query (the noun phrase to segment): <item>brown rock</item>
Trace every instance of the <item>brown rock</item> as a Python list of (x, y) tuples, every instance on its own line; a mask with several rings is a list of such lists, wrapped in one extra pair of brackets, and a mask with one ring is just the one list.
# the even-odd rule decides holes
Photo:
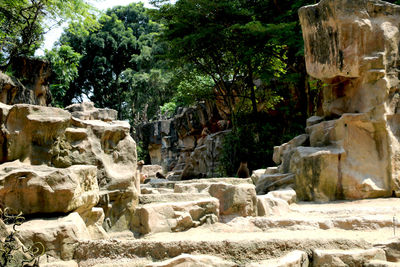
[[(241, 184), (233, 185), (222, 182), (218, 183), (214, 182), (208, 183), (193, 183), (181, 184), (179, 183), (175, 184), (174, 193), (207, 193), (219, 200), (220, 215), (225, 217), (244, 216), (256, 216), (257, 208), (257, 201), (255, 189), (255, 186), (251, 184)], [(241, 180), (240, 178), (235, 180)]]
[(252, 263), (245, 266), (247, 267), (308, 267), (309, 265), (308, 254), (303, 251), (295, 250), (280, 258), (276, 259), (267, 260), (257, 263)]
[(365, 263), (371, 260), (386, 260), (385, 254), (383, 250), (374, 248), (375, 249), (362, 250), (358, 249), (348, 250), (323, 250), (315, 249), (313, 252), (313, 266), (319, 267), (326, 266), (364, 266)]
[(23, 223), (18, 229), (18, 233), (17, 235), (23, 244), (30, 246), (37, 242), (41, 243), (44, 247), (47, 254), (51, 256), (65, 260), (71, 260), (74, 254), (75, 247), (78, 245), (77, 240), (90, 239), (90, 234), (87, 229), (84, 222), (78, 213), (74, 212), (66, 217), (51, 219), (36, 219)]
[(198, 226), (206, 222), (209, 218), (211, 223), (218, 219), (219, 213), (218, 209), (219, 203), (217, 199), (213, 198), (204, 198), (200, 200), (181, 202), (174, 202), (147, 204), (136, 208), (132, 223), (132, 228), (136, 231), (142, 234), (161, 232), (174, 232), (186, 230), (192, 227)]
[(183, 254), (176, 257), (162, 262), (149, 264), (145, 267), (211, 267), (215, 266), (228, 267), (233, 267), (238, 265), (234, 263), (227, 261), (215, 256), (205, 255), (195, 255)]
[(96, 177), (97, 169), (95, 166), (85, 165), (75, 165), (68, 168), (62, 169), (38, 165), (32, 165), (24, 164), (18, 161), (0, 164), (0, 205), (3, 209), (7, 207), (24, 214), (45, 213), (51, 213), (77, 211), (82, 212), (90, 209), (97, 204), (99, 197), (99, 190)]

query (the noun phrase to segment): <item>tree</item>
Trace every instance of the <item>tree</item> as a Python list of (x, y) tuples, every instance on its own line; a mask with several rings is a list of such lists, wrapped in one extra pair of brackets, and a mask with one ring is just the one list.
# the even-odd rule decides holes
[(166, 93), (166, 87), (170, 76), (162, 67), (163, 63), (157, 59), (156, 55), (162, 53), (163, 49), (162, 45), (155, 42), (156, 37), (161, 30), (162, 25), (151, 21), (143, 4), (139, 3), (114, 8), (109, 10), (99, 20), (101, 27), (88, 35), (81, 34), (73, 30), (66, 31), (60, 39), (60, 43), (71, 46), (74, 50), (82, 55), (79, 66), (78, 76), (71, 85), (64, 99), (64, 105), (69, 104), (74, 98), (79, 100), (82, 94), (99, 106), (116, 109), (121, 119), (133, 119), (135, 113), (142, 113), (145, 109), (148, 116), (154, 116), (165, 98), (170, 98), (170, 94)]
[(2, 0), (0, 3), (0, 66), (5, 66), (11, 58), (19, 56), (32, 56), (42, 43), (44, 34), (53, 26), (60, 25), (64, 22), (74, 22), (79, 26), (81, 31), (85, 31), (90, 30), (96, 27), (96, 21), (94, 15), (94, 9), (83, 0)]
[(162, 5), (156, 15), (167, 26), (161, 38), (169, 43), (169, 57), (178, 66), (184, 64), (191, 64), (197, 72), (210, 77), (214, 81), (217, 97), (222, 97), (225, 106), (229, 108), (232, 115), (242, 107), (251, 106), (251, 111), (256, 114), (259, 110), (259, 102), (269, 100), (263, 99), (265, 90), (257, 91), (256, 80), (277, 77), (284, 72), (284, 48), (271, 37), (273, 29), (259, 16), (255, 5), (257, 1), (233, 0), (210, 1), (204, 0), (179, 0), (174, 5), (168, 4)]
[(65, 98), (70, 85), (73, 81), (78, 75), (79, 59), (80, 61), (81, 55), (75, 52), (70, 46), (66, 45), (62, 45), (62, 46), (54, 48), (50, 51), (46, 51), (46, 58), (51, 64), (53, 74), (50, 83), (50, 89), (52, 94), (53, 102), (53, 106), (63, 107)]

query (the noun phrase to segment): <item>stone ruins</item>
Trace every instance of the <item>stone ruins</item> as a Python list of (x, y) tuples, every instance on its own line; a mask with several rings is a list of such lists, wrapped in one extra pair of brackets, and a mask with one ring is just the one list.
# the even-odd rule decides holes
[[(274, 162), (280, 166), (254, 171), (250, 179), (218, 178), (179, 180), (182, 170), (177, 167), (175, 179), (154, 179), (145, 184), (140, 184), (141, 175), (155, 176), (161, 167), (147, 166), (137, 162), (136, 145), (130, 134), (130, 124), (118, 120), (114, 110), (96, 108), (92, 103), (75, 104), (63, 109), (34, 105), (46, 102), (43, 94), (33, 94), (46, 87), (44, 83), (22, 90), (20, 84), (0, 72), (1, 98), (4, 104), (0, 104), (0, 241), (0, 265), (17, 266), (34, 258), (40, 266), (94, 266), (98, 267), (117, 266), (247, 266), (299, 267), (316, 266), (400, 266), (400, 240), (399, 236), (400, 196), (400, 116), (397, 111), (400, 104), (399, 78), (400, 6), (377, 0), (322, 0), (318, 4), (301, 8), (299, 14), (304, 36), (307, 70), (310, 75), (324, 82), (323, 116), (309, 117), (304, 134), (274, 149)], [(182, 151), (190, 155), (194, 173), (208, 172), (208, 138), (189, 131), (198, 120), (207, 121), (210, 117), (197, 119), (189, 114), (204, 114), (194, 111), (181, 112), (183, 122), (172, 131), (171, 121), (149, 126), (154, 140), (153, 160), (164, 167), (170, 158), (181, 165), (183, 156), (169, 149), (168, 141), (181, 142)], [(180, 136), (184, 139), (175, 138), (176, 129), (187, 129)], [(17, 93), (24, 91), (30, 97), (20, 98)], [(20, 99), (27, 99), (29, 104), (18, 104)], [(17, 215), (20, 211), (25, 219), (23, 223)], [(29, 254), (36, 247), (39, 252)]]

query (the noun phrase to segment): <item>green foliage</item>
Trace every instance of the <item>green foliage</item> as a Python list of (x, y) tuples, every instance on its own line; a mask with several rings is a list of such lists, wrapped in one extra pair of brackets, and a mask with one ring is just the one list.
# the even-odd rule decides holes
[(166, 114), (164, 115), (169, 118), (173, 116), (175, 111), (177, 107), (177, 106), (176, 102), (168, 102), (161, 106), (160, 109), (162, 114)]
[[(303, 59), (303, 44), (296, 10), (301, 6), (316, 1), (290, 1), (240, 0), (223, 0), (219, 1), (197, 0), (178, 0), (174, 5), (162, 0), (157, 0), (152, 3), (159, 7), (159, 11), (154, 11), (155, 15), (166, 27), (161, 37), (169, 45), (168, 58), (177, 66), (191, 65), (190, 73), (197, 73), (212, 80), (215, 86), (214, 91), (215, 96), (229, 109), (231, 114), (246, 112), (256, 113), (274, 108), (283, 98), (276, 82), (286, 74), (303, 72), (304, 74), (294, 80), (297, 86), (304, 88), (305, 75), (304, 64), (299, 64)], [(198, 92), (198, 87), (184, 82), (182, 86)], [(180, 93), (195, 95), (188, 90), (182, 90), (177, 90), (178, 97), (182, 97)], [(262, 86), (256, 85), (257, 81), (261, 81)]]
[(213, 80), (208, 76), (203, 75), (199, 73), (194, 72), (190, 72), (182, 68), (179, 72), (175, 72), (176, 75), (172, 83), (176, 82), (176, 90), (174, 95), (174, 99), (178, 106), (189, 106), (194, 104), (200, 101), (214, 98), (214, 93), (213, 88), (215, 84)]
[(93, 14), (94, 9), (83, 0), (2, 0), (0, 3), (0, 65), (4, 65), (8, 63), (9, 59), (18, 56), (32, 56), (37, 49), (39, 48), (43, 41), (43, 37), (47, 30), (57, 25), (61, 25), (64, 22), (73, 22), (77, 25), (80, 25), (81, 30), (90, 30), (96, 27), (96, 21)]
[(53, 106), (64, 107), (64, 99), (68, 90), (70, 85), (78, 75), (78, 70), (79, 62), (81, 55), (73, 50), (74, 49), (67, 45), (62, 45), (59, 47), (54, 48), (50, 51), (46, 51), (46, 59), (50, 61), (53, 73), (51, 81), (50, 88), (52, 94), (53, 102)]
[(273, 151), (273, 147), (288, 141), (305, 130), (302, 123), (296, 123), (296, 116), (298, 119), (298, 114), (292, 114), (291, 118), (287, 117), (291, 124), (279, 117), (273, 117), (266, 113), (260, 113), (256, 116), (245, 114), (238, 114), (237, 119), (237, 128), (227, 135), (223, 144), (222, 156), (223, 173), (228, 176), (235, 176), (241, 161), (247, 161), (250, 171), (260, 168), (276, 165), (272, 162)]
[[(163, 26), (152, 21), (142, 3), (125, 6), (120, 6), (109, 10), (98, 20), (102, 27), (87, 35), (74, 30), (75, 25), (71, 24), (69, 30), (65, 32), (61, 38), (60, 43), (71, 46), (74, 50), (82, 55), (78, 72), (78, 76), (71, 85), (64, 99), (64, 105), (71, 103), (75, 99), (80, 101), (83, 94), (98, 106), (117, 109), (120, 119), (128, 119), (133, 123), (150, 118), (156, 115), (161, 105), (172, 97), (168, 85), (171, 75), (163, 66), (163, 62), (156, 57), (164, 51), (163, 44), (155, 41)], [(138, 118), (138, 114), (143, 117)]]

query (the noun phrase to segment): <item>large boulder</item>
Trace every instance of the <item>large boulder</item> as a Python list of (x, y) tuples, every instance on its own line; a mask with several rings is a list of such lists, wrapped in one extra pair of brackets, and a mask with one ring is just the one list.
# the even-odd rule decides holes
[(78, 213), (75, 212), (65, 217), (46, 219), (36, 219), (23, 223), (18, 229), (17, 236), (25, 246), (31, 246), (36, 243), (39, 243), (45, 247), (46, 254), (64, 260), (71, 260), (73, 257), (75, 248), (78, 244), (77, 240), (83, 240), (91, 238), (89, 231), (88, 231), (84, 222)]
[(375, 248), (371, 249), (365, 250), (360, 249), (346, 250), (323, 250), (317, 249), (313, 250), (313, 266), (317, 267), (328, 266), (364, 266), (364, 264), (371, 260), (386, 260), (385, 252), (382, 249)]
[[(56, 108), (19, 104), (12, 106), (0, 104), (0, 146), (0, 163), (7, 164), (12, 161), (18, 160), (31, 167), (23, 166), (24, 170), (29, 169), (28, 174), (32, 176), (45, 176), (49, 173), (46, 181), (50, 181), (67, 184), (71, 187), (71, 183), (61, 178), (54, 179), (50, 172), (61, 174), (68, 178), (68, 172), (77, 172), (75, 165), (92, 165), (96, 169), (91, 168), (90, 175), (97, 176), (97, 183), (100, 190), (100, 201), (99, 205), (105, 208), (105, 219), (112, 230), (129, 229), (132, 214), (138, 202), (139, 188), (135, 187), (137, 177), (136, 170), (136, 145), (130, 134), (130, 126), (128, 122), (122, 121), (110, 121), (116, 116), (115, 111), (94, 109), (93, 104), (86, 103), (68, 107), (72, 114), (68, 111)], [(74, 192), (74, 198), (78, 198), (79, 185), (85, 191), (90, 191), (83, 171), (75, 179), (76, 188), (67, 189)], [(68, 212), (77, 208), (65, 201), (64, 206), (71, 205), (65, 209), (61, 209), (54, 205), (55, 212)], [(0, 199), (15, 199), (12, 193), (4, 189), (0, 194)], [(24, 207), (26, 213), (41, 212), (39, 207)], [(98, 202), (98, 197), (85, 204), (88, 210)], [(4, 165), (5, 173), (10, 172), (9, 165)], [(46, 169), (45, 173), (38, 173), (39, 168)], [(29, 179), (18, 179), (19, 183)], [(26, 197), (18, 201), (28, 201)], [(37, 179), (29, 178), (31, 183)], [(25, 177), (20, 171), (19, 177)], [(56, 197), (53, 202), (58, 202)], [(7, 178), (9, 184), (11, 178)], [(40, 183), (45, 184), (44, 180)], [(54, 212), (50, 210), (46, 212)]]
[(311, 117), (307, 122), (306, 135), (299, 136), (286, 144), (275, 148), (274, 161), (281, 164), (278, 169), (282, 173), (293, 173), (295, 177), (295, 187), (299, 200), (326, 201), (340, 199), (359, 199), (400, 195), (400, 116), (397, 109), (400, 104), (398, 70), (400, 35), (400, 7), (383, 1), (375, 0), (322, 0), (317, 4), (300, 8), (299, 13), (305, 47), (305, 55), (307, 71), (311, 76), (324, 81), (323, 93), (322, 116)]
[(255, 186), (251, 184), (245, 184), (247, 183), (233, 185), (223, 182), (210, 182), (208, 183), (179, 183), (175, 184), (174, 193), (207, 193), (219, 200), (220, 215), (224, 218), (228, 219), (232, 217), (241, 216), (257, 216), (257, 200)]
[(96, 177), (97, 169), (95, 166), (87, 165), (76, 165), (63, 169), (45, 166), (46, 165), (34, 165), (24, 164), (18, 161), (5, 163), (0, 165), (0, 207), (4, 208), (7, 207), (24, 214), (45, 213), (66, 213), (72, 211), (82, 212), (86, 210), (89, 210), (97, 204), (99, 200), (99, 190)]
[(132, 222), (132, 228), (137, 232), (144, 234), (160, 232), (175, 232), (187, 230), (187, 229), (201, 225), (205, 223), (213, 223), (218, 221), (219, 213), (219, 203), (217, 199), (209, 197), (204, 199), (204, 197), (197, 200), (182, 202), (166, 202), (147, 204), (137, 207)]

